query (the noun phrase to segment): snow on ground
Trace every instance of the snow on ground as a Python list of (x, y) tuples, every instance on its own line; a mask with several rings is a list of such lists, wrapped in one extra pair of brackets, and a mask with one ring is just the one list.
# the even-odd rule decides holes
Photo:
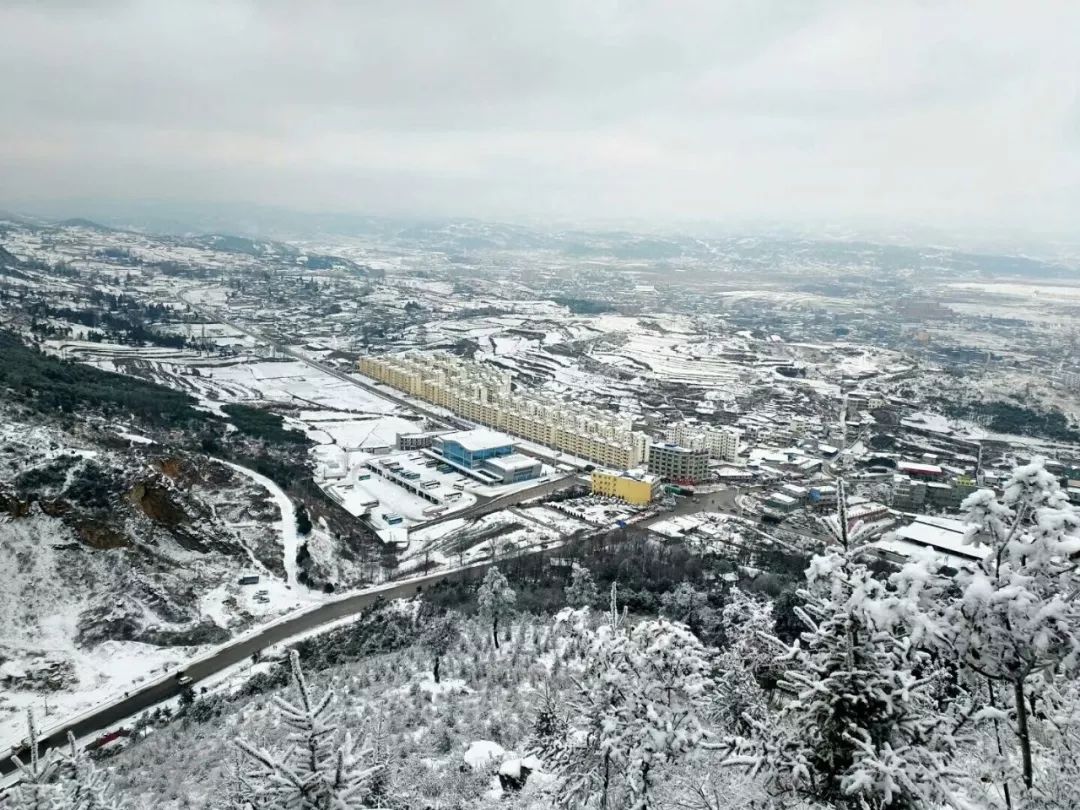
[(397, 435), (417, 432), (421, 429), (419, 420), (412, 420), (396, 416), (387, 416), (381, 418), (361, 419), (355, 418), (344, 421), (329, 421), (319, 420), (314, 423), (318, 430), (330, 437), (331, 443), (337, 444), (347, 449), (352, 449), (395, 446)]
[(488, 740), (473, 741), (462, 757), (469, 768), (475, 771), (485, 771), (494, 765), (500, 763), (506, 752), (502, 745)]
[(288, 496), (275, 482), (263, 475), (240, 465), (226, 461), (222, 461), (228, 466), (237, 472), (255, 481), (267, 489), (278, 505), (282, 519), (274, 524), (275, 530), (281, 533), (285, 569), (287, 578), (287, 584), (291, 587), (297, 587), (297, 552), (299, 544), (294, 506)]
[(547, 507), (542, 506), (525, 508), (518, 510), (520, 514), (532, 520), (540, 523), (562, 534), (568, 535), (589, 526), (582, 520)]
[(90, 650), (73, 650), (69, 652), (79, 678), (79, 690), (44, 693), (9, 690), (0, 699), (0, 749), (11, 747), (26, 736), (26, 709), (32, 709), (40, 729), (48, 729), (53, 721), (64, 722), (81, 713), (121, 697), (128, 691), (169, 671), (179, 668), (191, 657), (205, 651), (209, 647), (161, 647), (144, 643), (108, 641)]
[(129, 441), (135, 444), (141, 444), (146, 445), (156, 443), (151, 439), (143, 436), (128, 432), (122, 429), (116, 429), (116, 435)]
[(242, 363), (202, 370), (202, 375), (217, 383), (230, 383), (248, 391), (251, 399), (265, 399), (344, 411), (352, 411), (373, 414), (390, 414), (398, 408), (397, 404), (372, 394), (357, 386), (297, 361), (265, 362)]
[(146, 679), (153, 670), (184, 660), (198, 647), (166, 647), (134, 642), (108, 641), (89, 649), (77, 645), (80, 617), (88, 604), (86, 592), (73, 593), (61, 573), (76, 565), (93, 582), (105, 572), (117, 552), (97, 552), (104, 556), (91, 565), (89, 560), (71, 559), (75, 542), (70, 530), (57, 519), (39, 515), (0, 523), (0, 547), (10, 574), (19, 573), (16, 580), (0, 590), (0, 656), (5, 660), (0, 676), (18, 676), (27, 671), (36, 671), (54, 661), (70, 667), (71, 690), (47, 693), (6, 688), (0, 695), (0, 741), (10, 741), (24, 736), (25, 710), (32, 707), (42, 719), (47, 714), (70, 715), (101, 702)]
[(439, 540), (464, 528), (467, 524), (466, 519), (457, 519), (449, 520), (436, 524), (419, 528), (410, 533), (410, 541), (419, 546), (424, 546)]

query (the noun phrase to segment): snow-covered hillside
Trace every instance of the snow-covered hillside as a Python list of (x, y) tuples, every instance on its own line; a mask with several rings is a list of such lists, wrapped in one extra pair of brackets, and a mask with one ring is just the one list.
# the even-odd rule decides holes
[[(243, 629), (317, 596), (302, 586), (287, 590), (285, 554), (296, 555), (294, 514), (273, 497), (259, 476), (198, 455), (162, 448), (131, 430), (105, 424), (92, 429), (68, 428), (4, 407), (0, 441), (0, 557), (4, 569), (0, 605), (0, 741), (14, 740), (27, 705), (64, 715), (114, 696), (164, 667), (184, 661), (198, 649), (224, 640)], [(240, 586), (242, 575), (259, 576), (258, 586)]]

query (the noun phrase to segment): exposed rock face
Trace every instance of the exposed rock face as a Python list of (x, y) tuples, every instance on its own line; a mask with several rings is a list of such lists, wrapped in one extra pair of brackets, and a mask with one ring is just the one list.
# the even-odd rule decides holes
[[(63, 668), (105, 642), (137, 642), (166, 647), (220, 643), (256, 618), (249, 604), (233, 593), (238, 576), (261, 564), (269, 571), (284, 576), (280, 537), (267, 526), (278, 519), (277, 505), (261, 486), (223, 464), (197, 453), (116, 442), (111, 430), (43, 421), (6, 406), (0, 397), (0, 558), (5, 560), (7, 578), (0, 592), (0, 687), (48, 689), (79, 675)], [(203, 614), (202, 601), (217, 590), (212, 599), (217, 623)]]
[(130, 545), (130, 538), (124, 533), (108, 523), (91, 518), (75, 521), (73, 527), (80, 540), (88, 546), (95, 549), (113, 549), (126, 547)]
[(22, 518), (28, 516), (30, 512), (30, 502), (22, 500), (12, 493), (4, 492), (0, 492), (0, 514), (6, 514), (15, 519)]
[(137, 616), (127, 613), (114, 611), (104, 606), (84, 611), (80, 618), (76, 641), (80, 647), (91, 647), (108, 640), (127, 641), (134, 641), (142, 629)]
[(169, 491), (153, 482), (141, 482), (136, 484), (128, 494), (128, 499), (140, 509), (150, 519), (167, 526), (176, 526), (188, 522), (188, 517), (182, 508), (175, 503)]
[[(76, 681), (74, 666), (68, 661), (52, 659), (46, 655), (29, 662), (24, 661), (16, 666), (0, 666), (0, 684), (6, 689), (40, 692), (57, 691), (63, 690)], [(0, 664), (4, 664), (6, 660), (0, 657)]]
[(135, 640), (160, 646), (190, 646), (210, 644), (219, 644), (226, 641), (231, 637), (229, 631), (216, 625), (210, 619), (206, 619), (186, 629), (160, 628), (148, 628), (138, 636)]

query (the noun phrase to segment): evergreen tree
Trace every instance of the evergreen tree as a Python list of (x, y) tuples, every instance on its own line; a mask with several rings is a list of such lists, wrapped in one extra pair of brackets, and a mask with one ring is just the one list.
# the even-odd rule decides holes
[(799, 795), (835, 806), (864, 809), (935, 808), (950, 804), (959, 775), (950, 768), (958, 746), (953, 719), (939, 713), (929, 693), (930, 683), (915, 674), (929, 665), (929, 655), (915, 648), (908, 637), (897, 629), (897, 617), (905, 608), (900, 599), (861, 562), (860, 527), (849, 527), (843, 482), (838, 483), (839, 513), (830, 523), (838, 541), (836, 550), (814, 557), (806, 573), (807, 587), (799, 593), (806, 605), (796, 611), (808, 629), (779, 659), (784, 669), (778, 687), (789, 696), (775, 718), (747, 717), (754, 734), (749, 738), (727, 740), (725, 762), (763, 775), (771, 791)]
[(693, 632), (704, 640), (711, 641), (715, 635), (719, 624), (719, 617), (710, 604), (707, 593), (697, 590), (687, 582), (682, 582), (674, 590), (663, 594), (660, 601), (662, 614), (671, 621), (684, 624)]
[(725, 645), (717, 659), (716, 696), (711, 717), (721, 730), (731, 733), (749, 734), (751, 730), (750, 719), (764, 719), (766, 714), (767, 694), (775, 691), (781, 670), (775, 661), (777, 655), (776, 648), (769, 638), (773, 634), (774, 623), (771, 603), (754, 598), (737, 589), (732, 589), (728, 601), (721, 613), (721, 624)]
[(549, 679), (544, 685), (543, 690), (540, 694), (530, 736), (530, 747), (534, 749), (545, 750), (559, 743), (565, 736), (568, 726), (568, 721), (560, 705), (558, 694)]
[(512, 608), (516, 601), (516, 593), (510, 586), (506, 578), (496, 566), (492, 565), (488, 570), (478, 592), (478, 602), (481, 612), (492, 621), (492, 636), (495, 648), (499, 648), (498, 628), (501, 617)]
[[(932, 634), (944, 652), (984, 680), (995, 704), (999, 694), (993, 684), (1002, 684), (1007, 711), (998, 713), (994, 704), (980, 716), (999, 722), (1005, 718), (1012, 724), (1020, 760), (1020, 776), (1027, 791), (1034, 787), (1033, 728), (1039, 699), (1060, 680), (1080, 675), (1080, 578), (1076, 569), (1080, 552), (1080, 512), (1070, 504), (1057, 481), (1038, 460), (1013, 471), (1000, 500), (988, 489), (971, 494), (963, 504), (969, 524), (968, 541), (985, 546), (988, 552), (978, 566), (962, 568), (955, 577), (955, 596), (938, 616)], [(949, 583), (938, 583), (939, 589), (945, 593)]]
[(555, 799), (559, 807), (645, 810), (656, 806), (656, 786), (662, 768), (683, 757), (700, 743), (706, 733), (698, 717), (711, 686), (710, 654), (690, 631), (662, 619), (643, 621), (628, 629), (618, 610), (614, 600), (608, 619), (597, 628), (590, 627), (588, 611), (565, 609), (557, 620), (568, 627), (583, 651), (569, 702), (569, 727), (540, 746), (547, 767), (559, 776)]
[(60, 810), (61, 806), (58, 787), (54, 782), (57, 774), (58, 763), (53, 751), (47, 751), (44, 757), (40, 753), (40, 744), (32, 710), (27, 709), (27, 722), (28, 734), (27, 739), (29, 759), (25, 764), (17, 754), (10, 758), (19, 773), (19, 779), (9, 797), (11, 810)]
[(277, 696), (273, 699), (282, 723), (291, 730), (287, 740), (291, 746), (283, 758), (238, 739), (237, 745), (253, 762), (253, 770), (246, 776), (255, 791), (248, 801), (251, 807), (268, 810), (351, 810), (364, 807), (362, 793), (380, 766), (364, 767), (357, 761), (364, 755), (356, 751), (348, 734), (342, 735), (333, 715), (334, 691), (329, 689), (320, 699), (313, 694), (302, 672), (297, 651), (290, 650), (291, 670), (299, 698), (299, 706)]
[(63, 791), (63, 807), (67, 810), (121, 810), (126, 804), (114, 796), (105, 772), (97, 768), (84, 751), (78, 748), (74, 735), (69, 731), (68, 736), (70, 751), (64, 758)]
[(457, 615), (450, 613), (432, 618), (424, 630), (421, 638), (432, 654), (433, 662), (433, 679), (436, 684), (441, 683), (441, 674), (440, 667), (442, 658), (453, 648), (461, 636), (460, 624)]
[(572, 566), (570, 581), (564, 590), (566, 604), (573, 608), (591, 608), (596, 605), (598, 598), (598, 589), (590, 570), (575, 561)]

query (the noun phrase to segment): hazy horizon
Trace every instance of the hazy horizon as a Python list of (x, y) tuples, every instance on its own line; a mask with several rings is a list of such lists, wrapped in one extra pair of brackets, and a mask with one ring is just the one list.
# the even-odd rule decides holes
[(293, 211), (417, 217), (465, 217), (515, 222), (649, 223), (665, 228), (712, 222), (895, 233), (909, 228), (1034, 238), (1069, 235), (1080, 210), (1080, 56), (1070, 36), (1080, 25), (1080, 7), (1062, 3), (906, 4), (818, 3), (661, 3), (441, 4), (152, 3), (108, 0), (89, 4), (12, 2), (0, 8), (0, 64), (8, 77), (0, 153), (0, 209), (58, 211), (79, 200), (122, 208), (150, 200), (167, 207), (260, 206)]

